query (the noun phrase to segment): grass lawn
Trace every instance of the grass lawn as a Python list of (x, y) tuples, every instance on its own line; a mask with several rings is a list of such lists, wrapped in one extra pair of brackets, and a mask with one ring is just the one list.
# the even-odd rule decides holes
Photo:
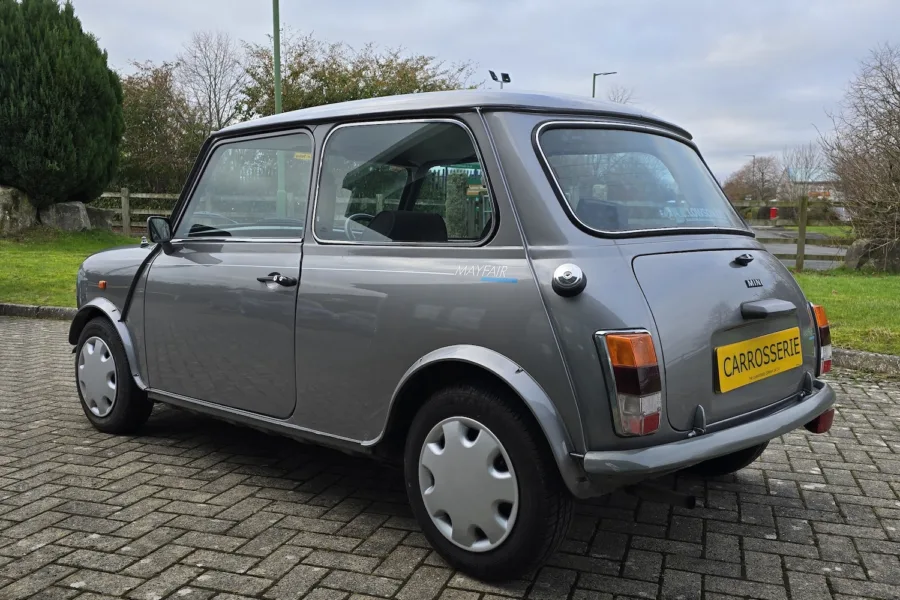
[[(833, 225), (822, 225), (818, 226), (807, 226), (807, 232), (824, 234), (829, 237), (842, 238), (853, 238), (853, 232), (851, 226)], [(798, 230), (800, 227), (794, 226), (784, 227), (790, 230)]]
[(808, 272), (794, 274), (809, 300), (824, 306), (831, 325), (832, 341), (835, 346), (891, 354), (900, 355), (900, 275), (880, 275), (840, 270), (816, 273)]
[(66, 232), (45, 228), (35, 228), (11, 238), (0, 238), (0, 302), (72, 307), (76, 304), (75, 291), (76, 276), (79, 265), (88, 255), (104, 249), (120, 245), (139, 243), (139, 239), (127, 237), (106, 231)]

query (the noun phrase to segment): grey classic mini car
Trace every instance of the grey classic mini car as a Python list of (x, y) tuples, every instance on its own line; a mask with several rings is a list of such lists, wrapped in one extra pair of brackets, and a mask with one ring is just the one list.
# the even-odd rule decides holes
[(619, 490), (690, 507), (692, 499), (649, 480), (684, 469), (712, 476), (738, 471), (759, 457), (770, 440), (797, 428), (824, 433), (832, 425), (834, 393), (819, 377), (831, 367), (830, 329), (823, 309), (808, 302), (787, 269), (761, 245), (728, 202), (686, 130), (639, 110), (582, 98), (509, 92), (460, 91), (371, 99), (296, 111), (233, 125), (210, 135), (170, 218), (150, 217), (147, 244), (101, 252), (86, 259), (77, 276), (78, 313), (71, 326), (78, 391), (86, 417), (101, 432), (128, 433), (143, 425), (156, 402), (402, 464), (411, 508), (428, 540), (450, 564), (480, 579), (505, 579), (535, 568), (553, 552), (567, 531), (574, 501)]

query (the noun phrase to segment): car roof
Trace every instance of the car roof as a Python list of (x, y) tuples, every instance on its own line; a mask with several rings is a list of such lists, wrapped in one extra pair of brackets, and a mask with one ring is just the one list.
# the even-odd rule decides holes
[(329, 104), (281, 113), (234, 124), (219, 131), (215, 135), (228, 135), (256, 130), (278, 129), (292, 124), (395, 115), (413, 115), (424, 112), (449, 112), (477, 109), (580, 114), (584, 115), (623, 118), (647, 122), (673, 130), (691, 140), (691, 134), (680, 127), (635, 107), (580, 96), (540, 92), (527, 92), (484, 90), (454, 90), (379, 97)]

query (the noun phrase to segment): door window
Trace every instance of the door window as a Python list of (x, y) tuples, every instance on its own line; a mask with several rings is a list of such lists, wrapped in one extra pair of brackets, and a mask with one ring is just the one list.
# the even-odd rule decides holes
[(457, 124), (448, 122), (405, 122), (339, 127), (326, 142), (315, 220), (317, 238), (328, 241), (354, 241), (374, 243), (420, 243), (433, 244), (477, 242), (487, 236), (491, 228), (493, 205), (487, 189), (484, 173), (469, 131)]
[(247, 140), (220, 145), (213, 151), (174, 235), (179, 238), (208, 237), (264, 238), (302, 238), (308, 201), (312, 156), (312, 142), (310, 136), (302, 131), (288, 135)]

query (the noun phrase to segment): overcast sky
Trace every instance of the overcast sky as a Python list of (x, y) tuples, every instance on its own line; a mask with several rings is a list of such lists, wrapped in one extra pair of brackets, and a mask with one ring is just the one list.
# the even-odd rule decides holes
[[(722, 178), (748, 160), (747, 154), (780, 153), (784, 147), (816, 139), (816, 127), (828, 128), (826, 110), (835, 108), (860, 59), (878, 42), (900, 42), (900, 0), (481, 0), (281, 0), (281, 25), (328, 40), (360, 45), (370, 41), (385, 46), (401, 45), (413, 52), (433, 55), (447, 61), (471, 60), (478, 64), (478, 80), (492, 88), (487, 69), (511, 73), (511, 88), (591, 95), (591, 73), (618, 70), (616, 75), (598, 78), (598, 97), (612, 84), (634, 88), (637, 104), (692, 131), (717, 176)], [(127, 69), (129, 60), (172, 60), (193, 30), (214, 29), (225, 30), (238, 39), (264, 43), (272, 28), (270, 0), (73, 0), (85, 28), (98, 36), (115, 69)]]

